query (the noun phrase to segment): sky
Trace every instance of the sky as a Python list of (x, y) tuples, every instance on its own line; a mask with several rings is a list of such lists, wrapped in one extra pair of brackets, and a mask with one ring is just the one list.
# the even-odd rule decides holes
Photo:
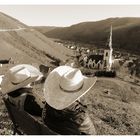
[(140, 17), (140, 5), (4, 5), (0, 5), (0, 11), (13, 17), (19, 20), (25, 24), (31, 26), (68, 26), (82, 22), (89, 21), (96, 21), (112, 17)]

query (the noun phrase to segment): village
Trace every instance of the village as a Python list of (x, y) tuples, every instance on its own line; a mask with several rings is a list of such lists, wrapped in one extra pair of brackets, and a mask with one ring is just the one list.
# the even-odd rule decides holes
[[(102, 47), (96, 47), (95, 45), (91, 44), (79, 43), (71, 41), (61, 40), (53, 40), (56, 42), (73, 51), (73, 53), (75, 57), (73, 57), (66, 62), (65, 63), (65, 64), (68, 63), (76, 67), (81, 68), (81, 69), (85, 75), (92, 76), (97, 75), (95, 76), (115, 77), (117, 74), (117, 76), (122, 78), (123, 76), (129, 77), (129, 76), (131, 77), (126, 79), (129, 81), (134, 81), (137, 83), (139, 83), (140, 71), (140, 58), (138, 54), (136, 54), (128, 52), (115, 49), (112, 48), (113, 44), (112, 43), (112, 26), (110, 32), (109, 41)], [(129, 70), (124, 74), (125, 73), (122, 71), (122, 67), (123, 67)], [(121, 73), (122, 75), (119, 74)]]

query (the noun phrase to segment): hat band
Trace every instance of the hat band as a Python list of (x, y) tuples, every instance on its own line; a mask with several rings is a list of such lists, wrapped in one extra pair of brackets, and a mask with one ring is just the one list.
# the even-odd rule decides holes
[(71, 93), (80, 91), (83, 87), (84, 83), (84, 81), (81, 86), (79, 86), (81, 87), (75, 90), (67, 90), (61, 87), (60, 83), (59, 85), (60, 89), (64, 91), (64, 92), (68, 92)]

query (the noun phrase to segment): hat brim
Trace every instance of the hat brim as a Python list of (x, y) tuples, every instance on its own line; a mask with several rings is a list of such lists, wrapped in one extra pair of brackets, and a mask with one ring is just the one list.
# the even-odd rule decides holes
[(24, 82), (17, 84), (10, 83), (12, 82), (7, 78), (9, 77), (4, 76), (1, 86), (1, 92), (4, 94), (9, 93), (16, 90), (28, 85), (30, 83), (31, 83), (37, 79), (37, 77), (31, 77), (24, 81)]
[(97, 78), (96, 77), (90, 78), (86, 78), (88, 77), (83, 76), (84, 80), (84, 85), (83, 83), (82, 89), (81, 87), (78, 91), (68, 92), (67, 92), (61, 89), (59, 84), (60, 82), (61, 77), (59, 73), (55, 71), (52, 71), (52, 74), (49, 75), (45, 82), (44, 87), (44, 96), (47, 103), (52, 107), (58, 110), (61, 110), (69, 106), (73, 103), (78, 99), (88, 92), (96, 82)]

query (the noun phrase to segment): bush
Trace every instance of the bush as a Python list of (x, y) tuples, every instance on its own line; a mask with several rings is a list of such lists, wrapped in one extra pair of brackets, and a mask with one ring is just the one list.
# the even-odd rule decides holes
[(96, 71), (95, 74), (95, 76), (100, 77), (116, 77), (116, 71)]

